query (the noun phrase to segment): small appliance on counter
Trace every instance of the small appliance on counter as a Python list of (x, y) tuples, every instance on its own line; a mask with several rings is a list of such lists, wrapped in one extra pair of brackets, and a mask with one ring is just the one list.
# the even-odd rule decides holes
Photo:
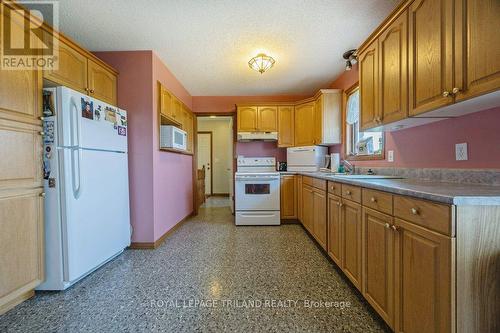
[(300, 147), (287, 148), (287, 171), (295, 171), (316, 172), (325, 165), (325, 158), (328, 152), (328, 148), (321, 146), (306, 146)]
[(287, 171), (287, 162), (277, 162), (277, 171), (283, 172)]
[(177, 127), (170, 125), (162, 125), (160, 128), (160, 148), (172, 148), (182, 150), (187, 150), (187, 133), (181, 129)]

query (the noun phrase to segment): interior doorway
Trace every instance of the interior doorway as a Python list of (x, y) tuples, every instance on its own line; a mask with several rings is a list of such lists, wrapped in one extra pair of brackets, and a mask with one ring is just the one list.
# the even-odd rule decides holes
[(200, 170), (204, 168), (205, 172), (205, 195), (209, 196), (213, 194), (213, 187), (212, 183), (213, 173), (212, 160), (213, 152), (212, 154), (213, 146), (213, 133), (210, 131), (198, 131), (197, 135), (198, 155), (198, 169)]
[[(205, 165), (205, 186), (207, 195), (227, 197), (231, 198), (231, 208), (234, 212), (233, 198), (234, 194), (233, 173), (233, 166), (234, 160), (233, 155), (234, 145), (233, 116), (221, 115), (211, 115), (203, 116), (197, 115), (198, 142), (197, 146), (198, 152), (198, 168), (200, 169)], [(209, 140), (209, 132), (212, 136)]]

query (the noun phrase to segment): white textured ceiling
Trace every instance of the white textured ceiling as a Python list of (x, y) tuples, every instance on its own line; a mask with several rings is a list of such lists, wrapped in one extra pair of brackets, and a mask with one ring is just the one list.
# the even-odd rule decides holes
[[(319, 88), (327, 87), (330, 82), (343, 71), (344, 64), (342, 53), (348, 49), (357, 47), (389, 13), (396, 5), (397, 0), (253, 0), (248, 1), (198, 0), (179, 0), (175, 1), (159, 0), (60, 0), (60, 29), (88, 49), (97, 51), (112, 50), (154, 50), (193, 96), (294, 94), (310, 94)], [(262, 75), (250, 69), (247, 64), (248, 60), (262, 50), (277, 60), (272, 69)]]

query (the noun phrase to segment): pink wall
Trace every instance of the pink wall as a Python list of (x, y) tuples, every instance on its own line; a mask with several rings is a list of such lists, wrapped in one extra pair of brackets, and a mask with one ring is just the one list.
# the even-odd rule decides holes
[[(154, 179), (154, 240), (158, 239), (185, 217), (193, 212), (193, 199), (192, 166), (193, 160), (192, 156), (159, 151), (158, 124), (158, 118), (153, 116), (153, 159), (154, 163), (153, 167)], [(192, 100), (190, 94), (167, 68), (161, 60), (153, 52), (152, 56), (153, 66), (153, 75), (151, 83), (153, 94), (153, 113), (156, 115), (159, 99), (157, 85), (157, 80), (175, 95), (190, 108), (192, 108)]]
[(118, 79), (118, 107), (128, 110), (129, 126), (129, 169), (131, 222), (134, 229), (132, 242), (154, 242), (177, 223), (192, 212), (193, 208), (192, 197), (192, 156), (163, 152), (158, 151), (157, 86), (157, 79), (188, 106), (192, 106), (191, 97), (187, 91), (175, 78), (152, 51), (118, 51), (116, 52), (96, 52), (95, 54), (120, 72)]
[[(394, 150), (395, 162), (389, 162), (385, 160), (371, 161), (358, 161), (353, 163), (362, 166), (388, 167), (425, 168), (471, 168), (496, 169), (500, 168), (500, 107), (456, 118), (448, 119), (433, 123), (399, 131), (386, 133), (386, 150)], [(358, 69), (356, 65), (351, 71), (346, 71), (332, 83), (331, 88), (347, 89), (358, 81)], [(455, 161), (455, 143), (468, 142), (469, 161)], [(331, 152), (341, 152), (341, 145), (329, 148)]]
[[(311, 96), (295, 95), (276, 95), (274, 96), (193, 96), (193, 111), (196, 113), (208, 113), (212, 114), (225, 113), (233, 113), (236, 111), (235, 104), (243, 103), (278, 102), (294, 102)], [(279, 161), (286, 161), (286, 148), (277, 148), (277, 143), (269, 142), (238, 142), (236, 146), (236, 154), (240, 155), (256, 157), (263, 157), (274, 156)]]

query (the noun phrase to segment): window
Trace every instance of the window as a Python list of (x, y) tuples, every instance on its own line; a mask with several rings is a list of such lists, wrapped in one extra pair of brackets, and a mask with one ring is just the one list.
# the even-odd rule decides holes
[(364, 132), (360, 131), (360, 116), (359, 99), (360, 97), (358, 84), (345, 91), (345, 112), (346, 134), (346, 158), (352, 160), (375, 159), (384, 159), (384, 132)]

